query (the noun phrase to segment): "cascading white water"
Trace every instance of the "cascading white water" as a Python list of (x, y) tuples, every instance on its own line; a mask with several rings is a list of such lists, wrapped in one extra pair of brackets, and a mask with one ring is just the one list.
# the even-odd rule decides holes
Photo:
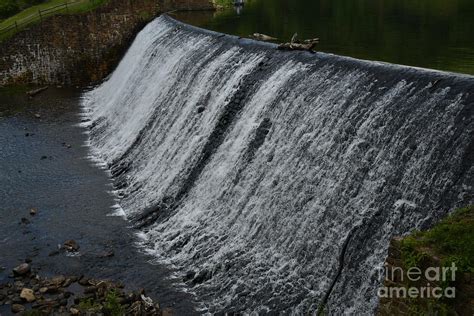
[(383, 264), (389, 241), (393, 236), (431, 225), (455, 206), (473, 203), (473, 106), (474, 78), (470, 77), (362, 61), (323, 54), (280, 52), (274, 46), (196, 29), (162, 16), (151, 23), (141, 32), (110, 79), (83, 97), (84, 113), (89, 120), (91, 146), (94, 156), (108, 164), (114, 177), (121, 207), (145, 234), (147, 250), (177, 269), (210, 312), (223, 311), (257, 312), (276, 311), (283, 313), (305, 314), (316, 311), (324, 299), (330, 313), (372, 313), (377, 306), (378, 268)]

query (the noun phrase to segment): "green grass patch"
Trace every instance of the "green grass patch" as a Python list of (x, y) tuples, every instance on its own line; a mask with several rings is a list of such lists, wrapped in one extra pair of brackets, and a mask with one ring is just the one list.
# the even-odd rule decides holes
[(87, 298), (89, 299), (82, 299), (79, 304), (78, 307), (79, 310), (85, 313), (97, 313), (101, 311), (102, 307), (102, 305), (96, 302), (91, 298)]
[(225, 8), (233, 6), (234, 1), (232, 0), (213, 0), (213, 4), (218, 8)]
[(106, 295), (104, 306), (104, 307), (108, 313), (109, 314), (113, 316), (120, 316), (125, 315), (125, 311), (124, 307), (120, 304), (120, 298), (118, 294), (115, 290), (110, 290)]
[(423, 251), (423, 248), (429, 249), (442, 259), (442, 266), (450, 266), (454, 262), (461, 272), (474, 272), (474, 205), (458, 209), (431, 229), (423, 232), (416, 232), (402, 240), (402, 251), (404, 263), (407, 267), (416, 266), (420, 263), (427, 254)]
[[(42, 18), (40, 16), (39, 11), (42, 10), (52, 9), (42, 13), (43, 19), (46, 19), (51, 16), (61, 14), (76, 14), (90, 11), (106, 3), (109, 0), (71, 0), (67, 1), (68, 5), (67, 8), (60, 6), (67, 2), (64, 0), (49, 0), (44, 3), (32, 6), (6, 19), (0, 23), (0, 41), (10, 37), (19, 31), (30, 26), (40, 22)], [(5, 33), (1, 33), (1, 30), (11, 27), (17, 22), (18, 27), (11, 30)]]

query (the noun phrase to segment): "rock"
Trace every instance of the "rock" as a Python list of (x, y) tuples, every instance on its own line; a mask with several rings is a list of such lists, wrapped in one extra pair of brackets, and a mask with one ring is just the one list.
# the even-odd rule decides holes
[(39, 290), (40, 293), (43, 294), (47, 293), (48, 291), (48, 287), (41, 287)]
[(65, 242), (64, 242), (63, 246), (65, 247), (63, 248), (70, 252), (74, 252), (78, 251), (80, 247), (79, 246), (75, 240), (69, 240)]
[(31, 270), (31, 266), (27, 263), (23, 263), (13, 269), (13, 271), (14, 275), (19, 276), (25, 275), (29, 273)]
[(59, 250), (53, 250), (55, 251), (52, 251), (47, 255), (51, 257), (51, 256), (55, 256), (61, 253), (60, 252)]
[(23, 305), (17, 304), (13, 304), (11, 307), (11, 311), (14, 313), (18, 313), (23, 312), (25, 311), (25, 307)]
[(79, 315), (80, 311), (78, 309), (71, 307), (69, 311), (71, 314), (72, 315)]
[(33, 116), (36, 116), (34, 117), (40, 119), (41, 117), (41, 115), (37, 113)]
[(42, 157), (41, 155), (41, 160), (44, 160), (48, 158), (47, 156), (43, 155)]
[(61, 286), (61, 284), (67, 279), (63, 276), (61, 275), (59, 276), (53, 277), (50, 281), (49, 283), (50, 285)]
[(201, 270), (193, 280), (192, 282), (195, 284), (199, 284), (204, 282), (208, 280), (212, 277), (212, 274), (206, 269), (202, 270)]
[(62, 287), (63, 286), (65, 288), (69, 287), (73, 282), (74, 281), (70, 278), (67, 278), (63, 283)]
[(97, 288), (94, 286), (89, 286), (85, 288), (84, 291), (85, 294), (89, 294), (97, 292)]
[(30, 215), (33, 216), (37, 214), (37, 209), (36, 208), (32, 208), (31, 210), (30, 208)]
[(36, 298), (32, 289), (26, 288), (24, 288), (21, 290), (20, 297), (28, 302), (32, 302), (36, 300)]
[(105, 252), (99, 255), (100, 258), (105, 258), (112, 257), (114, 256), (114, 252), (112, 251), (108, 251), (106, 252)]
[(174, 314), (172, 309), (170, 308), (166, 308), (162, 311), (161, 315), (164, 316), (172, 316)]
[(88, 286), (89, 284), (89, 279), (84, 277), (81, 277), (78, 282), (80, 285), (84, 286)]
[(196, 273), (193, 271), (191, 270), (187, 272), (184, 278), (184, 281), (186, 281), (190, 280), (194, 278)]
[(200, 107), (197, 109), (197, 113), (201, 113), (204, 112), (205, 108), (204, 107)]
[(30, 222), (27, 218), (23, 217), (22, 219), (21, 217), (21, 223), (27, 225), (25, 224), (30, 224)]
[(153, 306), (153, 301), (150, 297), (146, 297), (146, 296), (142, 294), (141, 297), (142, 301), (144, 302), (146, 306), (150, 307)]

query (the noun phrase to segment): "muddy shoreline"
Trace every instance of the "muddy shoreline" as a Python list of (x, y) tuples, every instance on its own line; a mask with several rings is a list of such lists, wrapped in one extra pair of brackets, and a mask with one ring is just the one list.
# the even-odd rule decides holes
[[(11, 281), (11, 270), (24, 261), (31, 261), (38, 273), (45, 277), (60, 275), (85, 275), (90, 278), (107, 279), (124, 284), (126, 290), (146, 289), (147, 294), (163, 308), (171, 308), (177, 316), (195, 314), (195, 303), (192, 296), (178, 289), (180, 280), (173, 280), (169, 268), (151, 263), (153, 258), (139, 251), (135, 245), (138, 240), (134, 231), (122, 217), (112, 216), (115, 200), (109, 192), (112, 188), (107, 174), (87, 159), (88, 149), (85, 145), (87, 137), (80, 125), (80, 107), (79, 103), (81, 91), (51, 88), (32, 99), (27, 97), (24, 90), (12, 91), (0, 91), (0, 172), (0, 224), (2, 228), (0, 234), (0, 284)], [(64, 242), (73, 239), (81, 248), (75, 253), (56, 251)], [(10, 306), (0, 306), (0, 315), (10, 314)], [(36, 214), (29, 214), (33, 208)]]

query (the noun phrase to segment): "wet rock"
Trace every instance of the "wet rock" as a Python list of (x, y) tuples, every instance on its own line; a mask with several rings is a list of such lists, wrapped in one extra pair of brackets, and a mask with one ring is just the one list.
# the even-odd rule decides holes
[(204, 282), (208, 280), (212, 277), (212, 274), (206, 269), (202, 270), (198, 273), (198, 274), (193, 280), (192, 282), (195, 284), (199, 284)]
[(99, 258), (107, 258), (112, 257), (114, 256), (114, 252), (112, 251), (107, 251), (99, 255)]
[(63, 247), (66, 251), (73, 252), (74, 252), (78, 251), (80, 247), (79, 246), (75, 240), (66, 240), (68, 241), (64, 242)]
[(94, 286), (88, 286), (90, 287), (86, 287), (84, 290), (84, 293), (87, 294), (91, 294), (97, 292), (98, 289)]
[(30, 208), (30, 215), (33, 216), (37, 214), (37, 209), (36, 208), (32, 208), (31, 210)]
[(48, 283), (49, 285), (60, 286), (65, 282), (66, 278), (64, 276), (60, 275), (60, 276), (53, 277)]
[(36, 298), (32, 289), (26, 288), (24, 288), (21, 290), (20, 297), (28, 302), (32, 302), (36, 300)]
[(13, 269), (13, 271), (14, 275), (18, 276), (22, 276), (28, 274), (31, 270), (31, 266), (27, 263), (23, 263)]
[(184, 278), (184, 280), (185, 282), (190, 280), (193, 279), (196, 273), (193, 271), (191, 270), (187, 272)]
[(42, 157), (41, 155), (41, 160), (46, 160), (48, 157), (44, 155)]
[(205, 108), (203, 107), (198, 107), (197, 112), (197, 113), (201, 113), (204, 112)]
[(89, 279), (84, 277), (81, 277), (79, 281), (78, 282), (80, 285), (85, 286), (89, 285)]
[(37, 113), (33, 115), (36, 117), (34, 118), (40, 119), (41, 117), (41, 115)]
[(11, 310), (13, 313), (17, 313), (24, 312), (26, 308), (23, 305), (19, 304), (12, 304), (11, 309)]
[(30, 222), (27, 218), (23, 217), (22, 219), (21, 217), (21, 224), (26, 224), (24, 225), (30, 224)]
[(48, 256), (52, 257), (50, 256), (55, 256), (60, 254), (60, 251), (58, 250), (53, 250), (55, 251), (51, 251), (48, 255)]

